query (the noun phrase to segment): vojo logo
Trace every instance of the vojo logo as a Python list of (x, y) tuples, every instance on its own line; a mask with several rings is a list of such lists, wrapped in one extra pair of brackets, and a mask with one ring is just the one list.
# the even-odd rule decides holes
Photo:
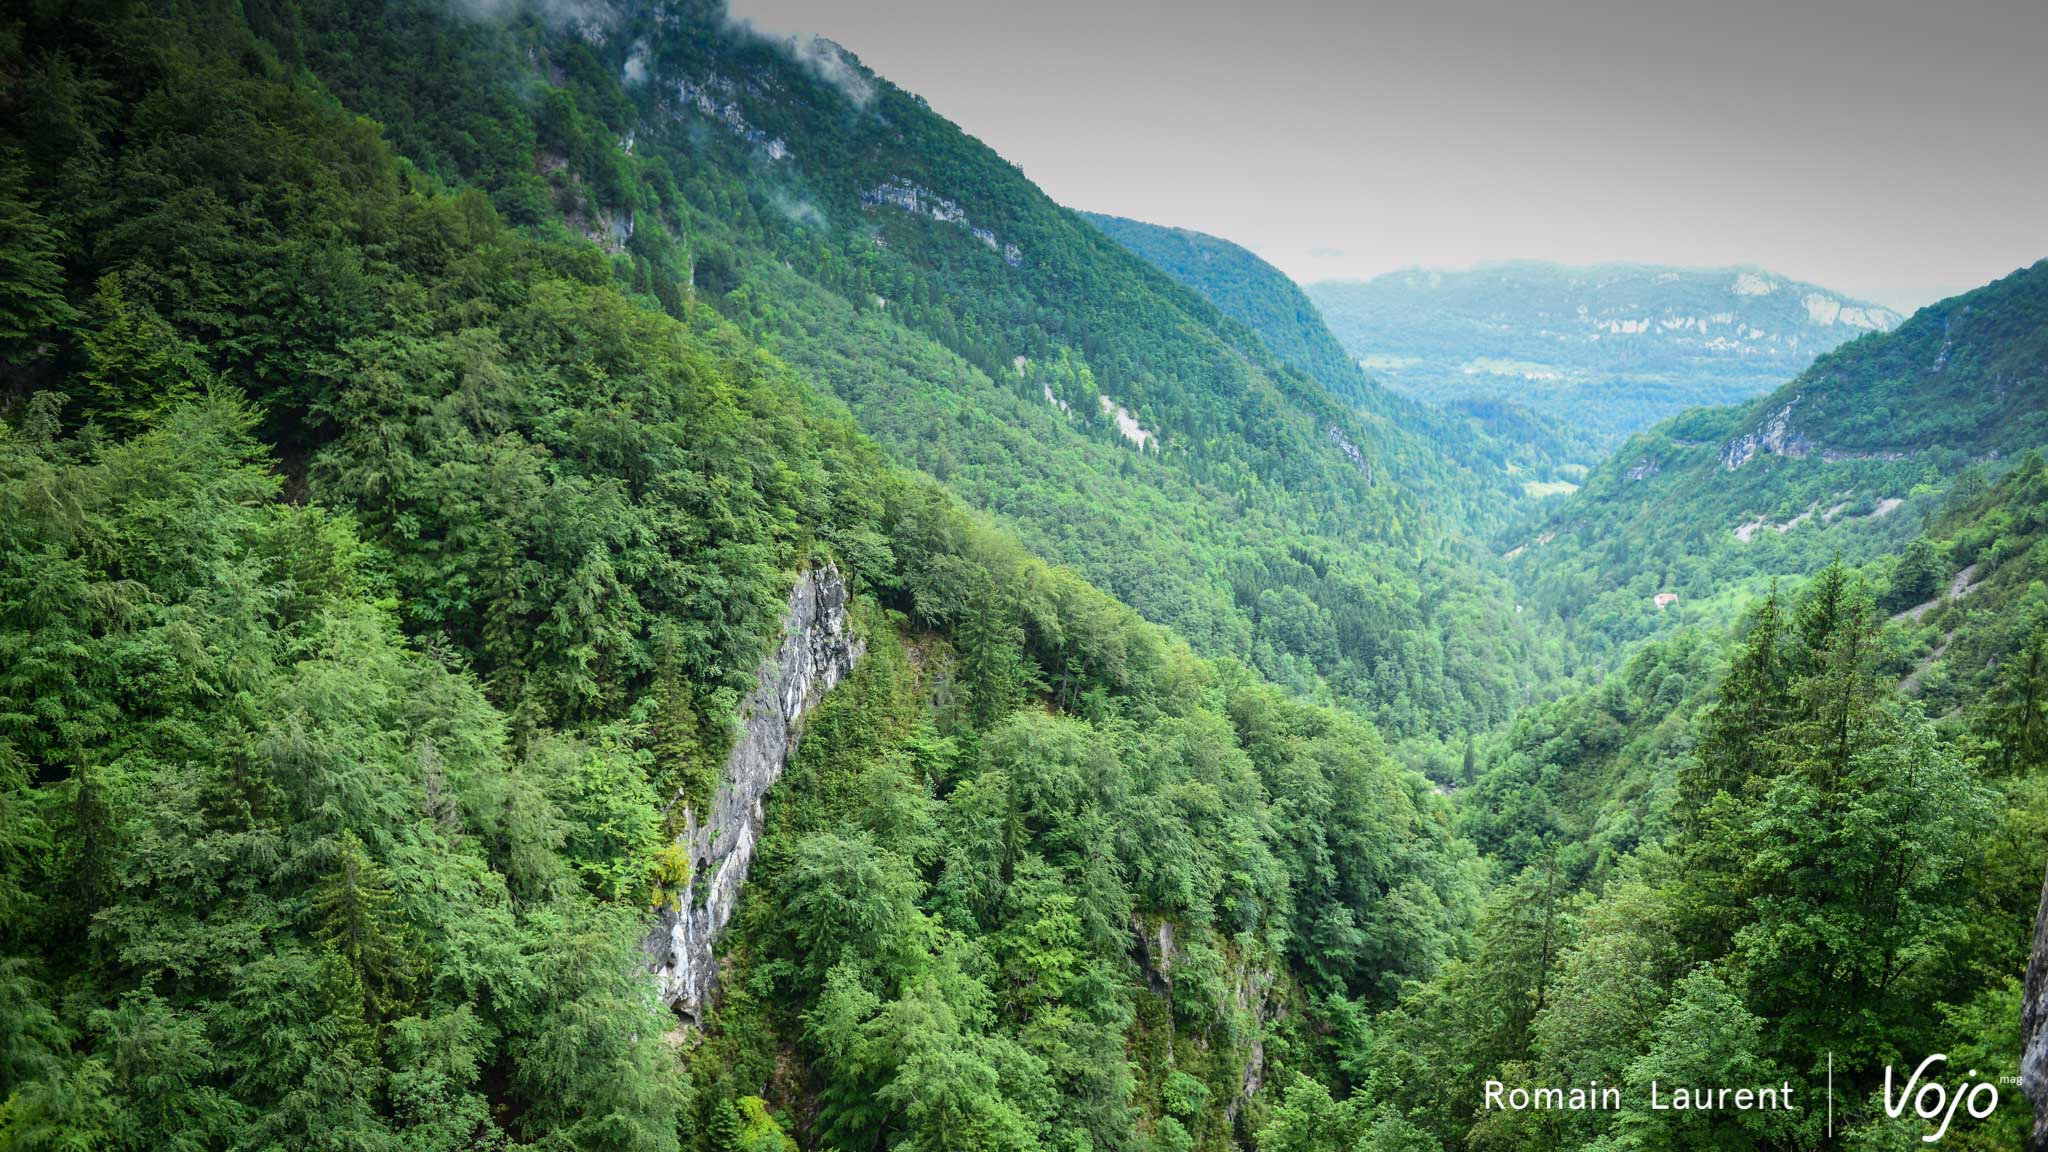
[[(1934, 1079), (1922, 1080), (1932, 1066), (1936, 1072), (1947, 1060), (1945, 1053), (1936, 1053), (1923, 1059), (1900, 1089), (1895, 1100), (1893, 1093), (1894, 1069), (1888, 1064), (1885, 1071), (1883, 1104), (1887, 1115), (1895, 1119), (1903, 1115), (1909, 1105), (1917, 1116), (1939, 1126), (1920, 1139), (1933, 1144), (1945, 1137), (1959, 1109), (1978, 1121), (1990, 1117), (1999, 1103), (1999, 1088), (1987, 1081), (1963, 1080), (1952, 1093), (1947, 1085)], [(1971, 1079), (1978, 1075), (1976, 1068), (1965, 1073)]]

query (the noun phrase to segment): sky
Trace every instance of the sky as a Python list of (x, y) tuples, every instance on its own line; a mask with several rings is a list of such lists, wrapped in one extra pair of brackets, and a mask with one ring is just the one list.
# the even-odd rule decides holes
[(1062, 204), (1208, 232), (1249, 247), (1299, 281), (1367, 277), (1406, 266), (1463, 267), (1488, 260), (1629, 261), (1706, 266), (1753, 265), (1908, 311), (2048, 255), (2048, 0), (1636, 0), (1494, 0), (1123, 3), (1116, 0), (730, 0), (732, 14), (775, 34), (824, 34), (1005, 156)]

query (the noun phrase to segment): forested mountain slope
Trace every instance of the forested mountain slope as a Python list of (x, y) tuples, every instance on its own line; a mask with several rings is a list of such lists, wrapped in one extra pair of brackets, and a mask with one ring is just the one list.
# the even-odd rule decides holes
[(1482, 265), (1466, 271), (1405, 270), (1362, 282), (1332, 280), (1306, 289), (1345, 348), (1392, 387), (1438, 402), (1506, 396), (1594, 435), (1607, 445), (1691, 406), (1740, 402), (1769, 391), (1845, 340), (1895, 327), (1902, 318), (1888, 309), (1756, 269), (1693, 269), (1638, 265), (1564, 266), (1526, 261)]
[[(2048, 683), (2048, 473), (2038, 452), (2029, 452), (1993, 482), (1978, 468), (1961, 474), (1900, 546), (1843, 572), (1846, 580), (1862, 582), (1874, 644), (1867, 673), (1917, 702), (1944, 735), (1995, 760), (2000, 774), (2043, 759), (2048, 737), (2036, 714)], [(1494, 858), (1535, 861), (1548, 843), (1574, 845), (1560, 859), (1580, 875), (1602, 871), (1639, 843), (1669, 834), (1675, 781), (1694, 753), (1688, 735), (1727, 669), (1715, 629), (1683, 628), (1638, 647), (1598, 689), (1527, 711), (1481, 762), (1481, 787), (1465, 795), (1467, 831)], [(1786, 574), (1742, 606), (1749, 611), (1768, 601), (1782, 611), (1817, 573)]]
[[(285, 51), (346, 53), (406, 24), (312, 25), (293, 7), (112, 5), (37, 10), (0, 33), (0, 201), (7, 416), (0, 447), (0, 1143), (19, 1148), (698, 1148), (1226, 1148), (1263, 1124), (1262, 1077), (1290, 1050), (1310, 1068), (1320, 998), (1381, 1005), (1461, 948), (1476, 877), (1439, 798), (1352, 715), (1296, 700), (1235, 662), (1213, 662), (897, 464), (789, 359), (761, 315), (797, 293), (719, 315), (673, 278), (696, 251), (666, 163), (599, 148), (619, 186), (563, 182), (538, 139), (592, 140), (598, 123), (559, 88), (537, 90), (471, 144), (525, 153), (534, 165), (491, 189), (393, 149), (429, 124), (397, 113), (405, 85), (460, 75), (463, 51), (496, 51), (503, 28), (455, 23), (384, 90), (390, 127), (351, 111)], [(817, 708), (771, 804), (708, 1029), (677, 1032), (640, 948), (655, 913), (714, 884), (677, 851), (678, 824), (706, 804), (799, 572), (845, 572), (862, 655)], [(633, 188), (632, 251), (604, 251), (615, 214)], [(527, 44), (568, 50), (578, 41), (527, 23)]]
[[(1528, 706), (1563, 646), (1457, 534), (1503, 514), (1450, 463), (1219, 325), (1214, 308), (1041, 197), (1011, 168), (823, 41), (765, 42), (705, 7), (107, 2), (28, 9), (0, 28), (0, 1145), (30, 1149), (547, 1149), (1413, 1152), (1811, 1147), (1807, 1118), (1483, 1115), (1475, 1087), (1488, 1075), (1646, 1084), (1790, 1079), (1811, 1100), (1835, 1060), (1839, 1121), (1869, 1147), (1918, 1143), (1873, 1101), (1882, 1061), (1933, 1050), (2006, 1074), (2024, 935), (2048, 842), (2048, 683), (2035, 612), (2041, 469), (1988, 432), (1959, 455), (1857, 465), (1960, 464), (1935, 521), (1897, 560), (1831, 568), (1720, 626), (1646, 645), (1604, 681)], [(1951, 308), (1941, 350), (1910, 324), (1898, 393), (1947, 386), (2022, 432), (2038, 391), (2039, 266)], [(681, 1019), (663, 1008), (647, 936), (710, 894), (736, 900), (712, 997)], [(764, 721), (802, 734), (754, 819), (745, 885), (693, 849)], [(833, 601), (832, 688), (781, 679), (785, 621), (812, 592)], [(1832, 399), (1802, 434), (1884, 452)], [(1950, 1134), (1952, 1148), (2009, 1148), (2012, 1112)], [(1732, 474), (1836, 463), (1763, 451)]]
[[(1479, 752), (1475, 786), (1459, 792), (1460, 827), (1511, 881), (1482, 918), (1472, 961), (1455, 963), (1376, 1020), (1368, 1063), (1388, 1088), (1374, 1093), (1453, 1146), (1525, 1150), (1814, 1146), (1822, 1132), (1810, 1107), (1690, 1118), (1648, 1104), (1648, 1086), (1761, 1076), (1826, 1106), (1846, 1147), (1905, 1147), (1933, 1137), (1935, 1126), (1882, 1107), (1883, 1073), (1930, 1051), (1997, 1077), (2018, 1068), (2021, 986), (2048, 840), (2042, 700), (2048, 689), (2038, 617), (2039, 557), (2022, 544), (2004, 578), (2033, 582), (2033, 593), (1932, 626), (1957, 629), (1952, 664), (1886, 621), (1887, 563), (1857, 571), (1838, 564), (1753, 602), (1735, 634), (1687, 632), (1644, 646), (1597, 688), (1533, 708)], [(1485, 1112), (1471, 1097), (1431, 1091), (1443, 1069), (1546, 1083), (1625, 1084), (1625, 1104), (1604, 1113)], [(1944, 1136), (1946, 1144), (1987, 1151), (2019, 1146), (2032, 1118), (2021, 1097)], [(1946, 667), (1983, 687), (1945, 715), (1913, 698)], [(2005, 499), (2038, 499), (2040, 463), (2032, 460)], [(1973, 533), (1950, 544), (1959, 555), (1984, 545)], [(1984, 642), (1962, 656), (1964, 633)]]
[(1315, 306), (1293, 281), (1251, 252), (1232, 242), (1187, 229), (1167, 227), (1103, 214), (1083, 213), (1084, 218), (1122, 245), (1179, 282), (1195, 290), (1222, 311), (1250, 328), (1276, 356), (1310, 374), (1332, 392), (1370, 404), (1380, 388), (1360, 386), (1364, 378), (1353, 360), (1329, 332)]
[[(1935, 1051), (1981, 1070), (2017, 1068), (2021, 985), (2048, 844), (2047, 490), (2040, 451), (2048, 264), (2038, 264), (1833, 353), (1776, 395), (1743, 409), (1695, 412), (1639, 437), (1526, 544), (1518, 563), (1594, 642), (1612, 641), (1619, 665), (1595, 686), (1524, 710), (1507, 729), (1481, 740), (1458, 780), (1458, 826), (1502, 881), (1482, 913), (1473, 951), (1375, 1018), (1364, 1063), (1378, 1080), (1364, 1098), (1399, 1109), (1450, 1147), (1544, 1150), (1816, 1146), (1812, 1113), (1736, 1114), (1697, 1124), (1645, 1105), (1646, 1086), (1768, 1075), (1826, 1102), (1846, 1147), (1908, 1147), (1936, 1133), (1882, 1106), (1882, 1071)], [(1449, 1076), (1626, 1085), (1622, 1108), (1574, 1114), (1486, 1111), (1473, 1098), (1435, 1090)], [(1986, 1151), (2020, 1146), (2032, 1115), (2018, 1098), (1942, 1140)], [(1315, 1086), (1298, 1082), (1282, 1113), (1331, 1114)], [(1679, 589), (1677, 603), (1656, 606), (1657, 589)]]
[(1592, 438), (1511, 403), (1495, 399), (1450, 402), (1441, 408), (1393, 393), (1366, 375), (1330, 334), (1319, 312), (1297, 285), (1278, 270), (1242, 247), (1203, 233), (1085, 212), (1089, 221), (1136, 254), (1203, 297), (1228, 318), (1242, 325), (1281, 361), (1306, 373), (1334, 394), (1388, 418), (1400, 430), (1434, 444), (1441, 453), (1467, 466), (1476, 482), (1517, 495), (1545, 495), (1570, 487), (1599, 456)]
[[(773, 42), (731, 25), (712, 5), (621, 7), (595, 29), (527, 13), (503, 22), (471, 21), (425, 3), (321, 6), (279, 51), (317, 72), (350, 107), (392, 123), (395, 143), (419, 168), (461, 176), (513, 219), (563, 217), (627, 264), (630, 282), (659, 297), (678, 277), (755, 339), (840, 398), (896, 460), (932, 474), (975, 506), (997, 513), (1038, 554), (1068, 565), (1207, 653), (1239, 657), (1282, 684), (1350, 706), (1396, 734), (1444, 738), (1504, 719), (1559, 663), (1555, 644), (1514, 612), (1513, 599), (1460, 536), (1502, 522), (1507, 502), (1429, 444), (1224, 335), (1212, 308), (1044, 196), (1011, 165), (829, 42)], [(507, 135), (505, 123), (531, 124), (531, 137)]]
[[(2037, 263), (1993, 284), (1923, 309), (1891, 333), (1869, 335), (1822, 358), (1799, 377), (1746, 406), (1692, 411), (1633, 438), (1578, 492), (1510, 549), (1515, 578), (1535, 602), (1572, 620), (1590, 646), (1624, 640), (1684, 622), (1725, 622), (1742, 597), (1760, 595), (1772, 578), (1813, 573), (1837, 555), (1857, 564), (1896, 551), (1916, 535), (1958, 477), (1995, 477), (2025, 450), (2048, 444), (2048, 263)], [(1675, 594), (1677, 602), (1658, 607), (1659, 594)]]

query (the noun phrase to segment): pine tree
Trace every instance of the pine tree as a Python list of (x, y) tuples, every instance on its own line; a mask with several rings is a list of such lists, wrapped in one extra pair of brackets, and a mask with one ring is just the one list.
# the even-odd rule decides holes
[(19, 363), (39, 357), (79, 316), (64, 297), (64, 276), (58, 257), (66, 236), (26, 199), (24, 165), (12, 156), (0, 156), (0, 360)]
[(90, 324), (83, 337), (88, 364), (84, 377), (88, 413), (124, 431), (151, 422), (173, 407), (200, 394), (211, 377), (194, 345), (184, 339), (146, 303), (129, 300), (124, 275), (112, 273), (100, 278), (91, 303)]
[(2042, 713), (2048, 706), (2048, 621), (2039, 621), (2032, 627), (2022, 648), (2001, 665), (1984, 715), (1983, 729), (1995, 745), (1999, 775), (2004, 777), (2039, 766), (2048, 755), (2048, 720)]
[(1861, 726), (1869, 717), (1879, 691), (1874, 665), (1877, 622), (1871, 597), (1860, 582), (1853, 585), (1838, 558), (1819, 578), (1801, 604), (1797, 622), (1798, 644), (1794, 652), (1792, 693), (1796, 718), (1783, 735), (1784, 752), (1798, 756), (1818, 775), (1821, 788), (1832, 787), (1849, 768)]
[(1775, 584), (1754, 614), (1741, 651), (1722, 682), (1717, 701), (1704, 718), (1702, 734), (1691, 763), (1681, 771), (1679, 789), (1681, 813), (1688, 823), (1696, 821), (1706, 804), (1718, 793), (1742, 794), (1749, 780), (1768, 774), (1770, 765), (1769, 736), (1782, 722), (1789, 704), (1787, 660), (1782, 650), (1783, 614)]
[(1021, 706), (1039, 681), (1023, 652), (1023, 633), (991, 589), (983, 591), (964, 615), (960, 627), (961, 666), (968, 697), (968, 712), (976, 728), (985, 730)]
[(1948, 575), (1948, 564), (1937, 547), (1924, 535), (1912, 541), (1901, 555), (1894, 569), (1881, 606), (1888, 612), (1900, 612), (1932, 599), (1940, 594)]
[(363, 986), (366, 1011), (371, 1018), (382, 1018), (403, 1005), (410, 993), (407, 935), (392, 908), (394, 898), (386, 873), (372, 860), (354, 832), (344, 832), (336, 852), (332, 873), (314, 894), (313, 904), (317, 919), (315, 935), (338, 953)]
[(72, 777), (69, 827), (65, 830), (68, 864), (66, 888), (72, 914), (66, 921), (67, 930), (81, 934), (95, 912), (113, 895), (117, 876), (116, 854), (119, 831), (118, 818), (108, 798), (100, 767), (81, 766)]

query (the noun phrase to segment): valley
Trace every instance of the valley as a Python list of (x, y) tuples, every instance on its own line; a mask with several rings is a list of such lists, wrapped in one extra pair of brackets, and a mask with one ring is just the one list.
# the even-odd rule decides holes
[[(1672, 1086), (1781, 1085), (1781, 1100), (1816, 1101), (1859, 1149), (1918, 1146), (1920, 1118), (1886, 1112), (1885, 1067), (1936, 1050), (1990, 1078), (2018, 1073), (2023, 978), (2048, 853), (2048, 260), (1906, 316), (1758, 269), (1506, 264), (1299, 286), (1251, 250), (1215, 236), (1062, 204), (855, 49), (814, 35), (769, 34), (709, 1), (452, 5), (432, 0), (30, 6), (0, 24), (0, 1148), (633, 1149), (633, 1152), (1621, 1152), (1828, 1147), (1815, 1110), (1656, 1108)], [(1607, 1085), (1613, 1108), (1489, 1108), (1484, 1086)], [(2017, 1148), (2032, 1123), (2020, 1090), (1945, 1147)]]

